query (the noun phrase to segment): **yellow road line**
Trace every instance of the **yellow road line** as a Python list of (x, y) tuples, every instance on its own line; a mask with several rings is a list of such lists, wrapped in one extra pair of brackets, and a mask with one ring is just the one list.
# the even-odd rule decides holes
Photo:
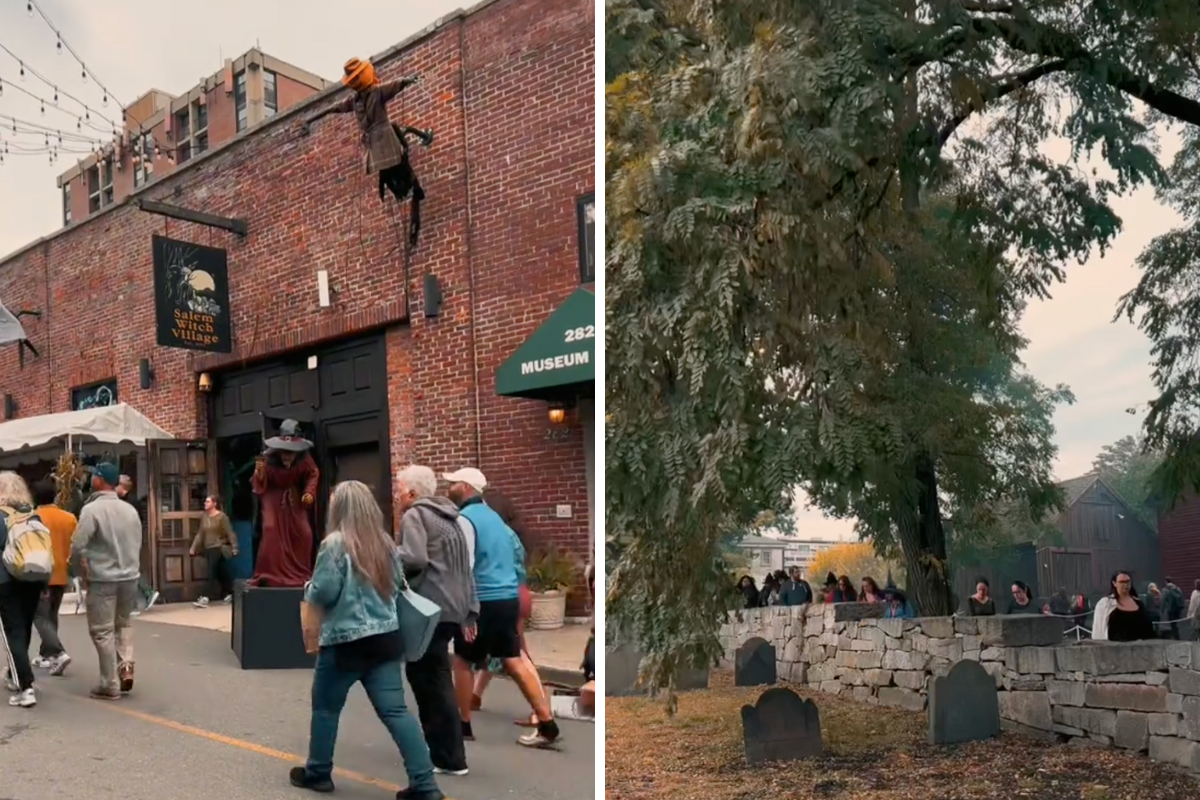
[[(131, 718), (271, 758), (297, 765), (301, 765), (306, 761), (304, 757), (214, 732), (123, 706), (124, 701), (109, 701), (86, 698), (54, 692), (54, 694), (76, 700), (82, 701)], [(401, 787), (396, 784), (353, 771), (335, 767), (333, 773), (335, 777), (397, 793)]]

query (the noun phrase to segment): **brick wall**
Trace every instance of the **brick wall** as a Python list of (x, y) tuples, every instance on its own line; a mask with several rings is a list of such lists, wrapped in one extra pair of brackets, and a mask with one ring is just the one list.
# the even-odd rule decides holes
[[(414, 164), (427, 193), (420, 247), (408, 264), (412, 322), (386, 335), (393, 464), (421, 461), (441, 471), (478, 463), (495, 486), (515, 498), (535, 542), (556, 543), (582, 553), (587, 541), (587, 498), (581, 428), (571, 414), (567, 439), (547, 439), (546, 404), (494, 396), (493, 371), (578, 285), (575, 198), (595, 189), (594, 5), (586, 0), (500, 0), (442, 25), (380, 61), (383, 80), (419, 72), (425, 84), (407, 90), (390, 105), (392, 118), (437, 131), (433, 148), (415, 148)], [(391, 202), (380, 206), (373, 179), (365, 176), (353, 117), (331, 115), (302, 137), (299, 118), (329, 102), (324, 95), (266, 123), (249, 135), (196, 159), (134, 196), (249, 221), (247, 238), (143, 213), (126, 202), (35, 244), (0, 264), (0, 297), (11, 310), (39, 309), (44, 317), (27, 321), (27, 331), (43, 357), (18, 369), (15, 345), (0, 351), (1, 389), (17, 398), (20, 417), (67, 409), (70, 387), (116, 376), (121, 397), (178, 437), (204, 436), (206, 419), (195, 389), (196, 372), (268, 357), (276, 352), (403, 319), (404, 263), (400, 240), (406, 225)], [(155, 347), (150, 236), (155, 233), (228, 249), (235, 354), (225, 358)], [(437, 275), (445, 298), (439, 318), (424, 320), (420, 303), (422, 276)], [(318, 309), (316, 270), (327, 269), (335, 293), (332, 308)], [(138, 359), (153, 360), (157, 382), (148, 392), (138, 389)], [(554, 518), (557, 503), (573, 504), (573, 519)], [(210, 130), (220, 127), (217, 103), (210, 106)]]

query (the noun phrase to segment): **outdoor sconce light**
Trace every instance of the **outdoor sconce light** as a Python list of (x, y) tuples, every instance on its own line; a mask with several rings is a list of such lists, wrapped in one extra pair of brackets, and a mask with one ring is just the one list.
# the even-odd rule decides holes
[(200, 393), (210, 393), (213, 387), (213, 383), (211, 375), (207, 372), (204, 372), (199, 375), (197, 388)]
[(549, 419), (552, 424), (561, 424), (565, 421), (566, 415), (566, 411), (564, 406), (560, 404), (552, 404), (549, 409), (548, 413)]
[(149, 390), (155, 377), (151, 363), (149, 359), (144, 358), (139, 361), (139, 381), (141, 390)]

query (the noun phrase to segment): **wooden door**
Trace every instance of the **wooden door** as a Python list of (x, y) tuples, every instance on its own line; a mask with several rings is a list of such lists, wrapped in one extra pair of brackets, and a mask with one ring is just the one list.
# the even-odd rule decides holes
[(189, 550), (203, 516), (204, 498), (217, 487), (215, 441), (151, 440), (148, 445), (150, 489), (148, 505), (151, 529), (150, 539), (153, 551), (154, 584), (166, 602), (190, 601), (204, 594), (207, 578), (207, 565), (203, 556), (190, 557)]

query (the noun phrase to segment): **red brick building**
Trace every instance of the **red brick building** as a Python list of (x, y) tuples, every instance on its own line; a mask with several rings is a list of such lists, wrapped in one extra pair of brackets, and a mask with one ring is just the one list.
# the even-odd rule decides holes
[[(138, 410), (176, 438), (151, 444), (139, 467), (139, 493), (150, 492), (154, 575), (169, 598), (197, 594), (202, 568), (185, 554), (204, 494), (218, 490), (226, 499), (243, 494), (248, 462), (261, 446), (262, 432), (285, 418), (298, 419), (314, 442), (325, 485), (349, 476), (371, 483), (390, 518), (395, 469), (415, 461), (442, 471), (475, 464), (518, 506), (534, 547), (552, 545), (584, 557), (592, 548), (594, 298), (591, 291), (590, 199), (595, 187), (595, 5), (589, 0), (494, 0), (449, 17), (374, 59), (384, 80), (420, 73), (425, 82), (402, 93), (390, 105), (392, 119), (437, 132), (432, 148), (413, 147), (413, 163), (427, 193), (419, 248), (408, 258), (400, 241), (407, 222), (364, 173), (354, 118), (331, 115), (303, 135), (301, 118), (343, 96), (336, 86), (281, 112), (246, 134), (178, 165), (174, 172), (0, 262), (0, 298), (11, 311), (39, 311), (22, 319), (36, 358), (11, 344), (0, 351), (4, 406), (17, 419), (69, 410), (98, 392)], [(230, 353), (160, 347), (153, 235), (226, 251)], [(246, 222), (246, 235), (142, 210), (143, 200)]]

